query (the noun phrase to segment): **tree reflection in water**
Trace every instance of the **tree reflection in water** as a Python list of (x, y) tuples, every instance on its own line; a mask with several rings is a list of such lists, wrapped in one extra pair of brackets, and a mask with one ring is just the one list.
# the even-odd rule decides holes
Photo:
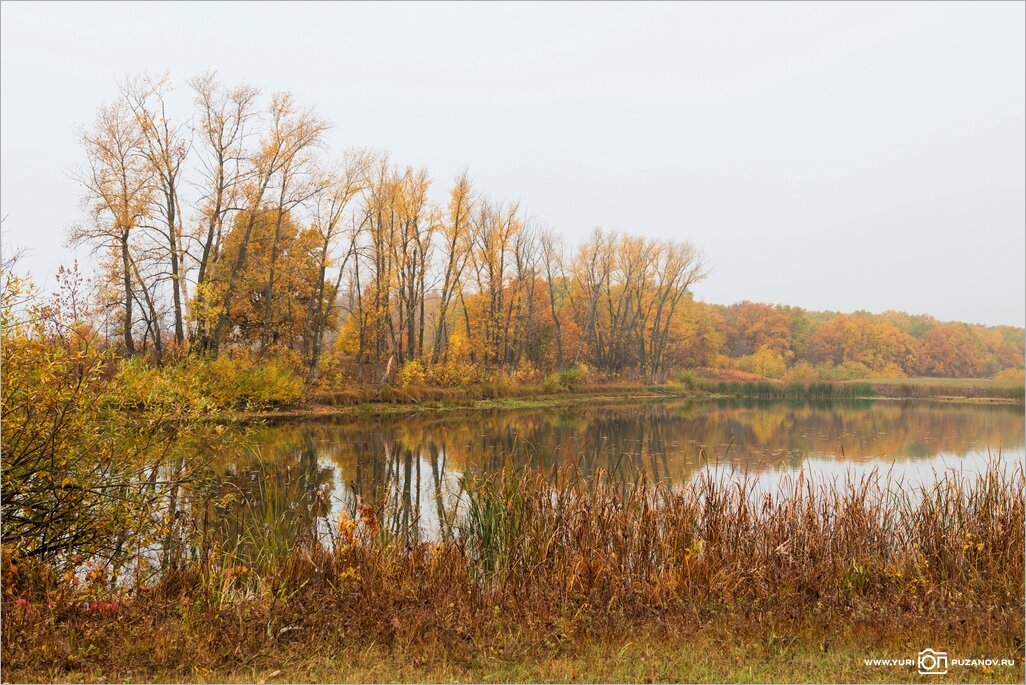
[(908, 473), (931, 474), (939, 458), (977, 466), (994, 453), (1009, 461), (1023, 458), (1024, 431), (1021, 406), (893, 402), (680, 401), (631, 405), (527, 410), (444, 412), (431, 414), (348, 418), (334, 422), (298, 423), (256, 428), (241, 436), (235, 447), (216, 455), (217, 493), (201, 514), (222, 547), (238, 552), (258, 566), (319, 534), (331, 534), (331, 523), (343, 512), (357, 519), (362, 504), (379, 520), (381, 533), (414, 544), (420, 539), (447, 539), (462, 502), (460, 480), (508, 467), (539, 469), (547, 473), (572, 463), (586, 479), (601, 469), (630, 479), (640, 474), (677, 484), (705, 468), (735, 467), (771, 480), (806, 466), (836, 474), (848, 469), (898, 464)]

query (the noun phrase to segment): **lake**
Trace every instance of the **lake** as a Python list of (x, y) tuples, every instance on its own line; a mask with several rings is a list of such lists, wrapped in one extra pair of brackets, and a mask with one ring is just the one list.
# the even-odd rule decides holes
[(817, 480), (855, 477), (876, 471), (902, 489), (929, 484), (947, 468), (970, 474), (997, 460), (1003, 468), (1019, 468), (1025, 460), (1023, 406), (897, 401), (826, 401), (678, 400), (533, 409), (431, 411), (250, 427), (211, 457), (219, 488), (208, 513), (230, 546), (287, 547), (299, 537), (327, 532), (341, 511), (356, 515), (361, 502), (374, 507), (385, 526), (395, 533), (428, 540), (444, 536), (461, 507), (461, 478), (481, 476), (509, 467), (538, 469), (547, 474), (562, 468), (573, 468), (586, 478), (602, 470), (623, 478), (648, 477), (676, 484), (714, 470), (731, 477), (757, 476), (760, 488), (770, 491), (800, 473)]

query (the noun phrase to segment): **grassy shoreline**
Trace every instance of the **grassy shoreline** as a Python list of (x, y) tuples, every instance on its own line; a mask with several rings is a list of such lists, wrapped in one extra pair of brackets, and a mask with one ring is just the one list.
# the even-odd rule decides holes
[[(283, 408), (229, 411), (229, 417), (239, 422), (316, 420), (357, 415), (367, 416), (427, 412), (545, 408), (676, 399), (804, 399), (799, 395), (787, 394), (787, 385), (779, 382), (734, 383), (725, 388), (715, 381), (704, 381), (697, 386), (671, 383), (661, 385), (625, 384), (589, 385), (579, 389), (545, 393), (540, 387), (528, 386), (512, 387), (474, 386), (454, 391), (432, 388), (369, 389), (351, 391), (340, 397), (313, 396), (307, 404)], [(1015, 405), (1024, 403), (1022, 385), (1014, 381), (996, 381), (992, 379), (947, 379), (917, 378), (913, 379), (850, 381), (822, 384), (835, 389), (837, 396), (812, 395), (805, 398), (820, 400), (873, 400), (888, 401), (919, 400), (958, 403)]]
[(468, 511), (440, 543), (387, 527), (373, 506), (361, 506), (355, 517), (341, 513), (331, 532), (266, 557), (214, 547), (205, 561), (185, 561), (151, 585), (112, 586), (101, 572), (79, 583), (17, 555), (4, 555), (2, 608), (5, 681), (289, 681), (322, 682), (539, 681), (547, 682), (926, 681), (907, 666), (870, 666), (865, 658), (912, 659), (924, 647), (949, 652), (952, 659), (1015, 659), (1015, 666), (953, 668), (940, 682), (1020, 681), (1023, 660), (1023, 471), (1006, 474), (995, 468), (970, 478), (949, 474), (914, 497), (899, 498), (875, 475), (836, 487), (796, 484), (771, 496), (756, 492), (754, 479), (736, 482), (710, 476), (677, 489), (646, 479), (598, 475), (585, 482), (569, 467), (551, 477), (513, 470), (467, 483)]
[(657, 400), (712, 398), (716, 396), (707, 392), (696, 392), (683, 387), (638, 385), (630, 387), (589, 388), (578, 391), (545, 394), (539, 390), (535, 393), (506, 395), (495, 397), (468, 395), (462, 399), (419, 400), (412, 396), (394, 396), (388, 400), (368, 399), (351, 404), (312, 403), (305, 406), (276, 409), (232, 412), (232, 418), (243, 421), (257, 421), (312, 420), (349, 416), (369, 416), (431, 412), (496, 410), (507, 409), (532, 409), (571, 406), (585, 404), (594, 406), (623, 402), (639, 402)]
[[(876, 658), (914, 658), (923, 646), (942, 647), (959, 638), (946, 629), (914, 630), (889, 637), (868, 626), (805, 625), (782, 637), (775, 626), (763, 624), (729, 626), (721, 623), (675, 627), (652, 625), (631, 626), (622, 636), (594, 636), (546, 647), (544, 635), (521, 641), (506, 635), (490, 643), (475, 645), (410, 644), (406, 645), (347, 644), (344, 638), (281, 644), (235, 663), (151, 670), (131, 664), (109, 668), (52, 669), (48, 671), (5, 670), (4, 682), (195, 682), (199, 683), (378, 682), (598, 682), (878, 682), (1001, 683), (1023, 681), (1023, 654), (1012, 645), (997, 645), (977, 636), (969, 642), (959, 639), (961, 650), (952, 652), (952, 657), (1016, 659), (1016, 666), (958, 667), (943, 676), (919, 675), (914, 666), (874, 666), (864, 660)], [(550, 644), (559, 636), (548, 636)]]

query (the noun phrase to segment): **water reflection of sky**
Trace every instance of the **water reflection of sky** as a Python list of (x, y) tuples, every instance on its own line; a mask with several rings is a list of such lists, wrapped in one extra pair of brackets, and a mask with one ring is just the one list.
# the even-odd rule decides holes
[(766, 469), (753, 473), (742, 466), (730, 463), (713, 463), (695, 473), (692, 478), (711, 476), (740, 480), (754, 475), (758, 492), (769, 494), (790, 488), (800, 476), (818, 485), (831, 485), (842, 484), (846, 481), (860, 482), (870, 478), (879, 480), (887, 490), (909, 492), (927, 488), (948, 475), (970, 480), (989, 469), (991, 463), (1007, 476), (1026, 467), (1026, 450), (1018, 449), (999, 452), (983, 452), (967, 454), (942, 453), (914, 461), (905, 459), (871, 459), (840, 461), (820, 456), (807, 456), (799, 467), (788, 466)]

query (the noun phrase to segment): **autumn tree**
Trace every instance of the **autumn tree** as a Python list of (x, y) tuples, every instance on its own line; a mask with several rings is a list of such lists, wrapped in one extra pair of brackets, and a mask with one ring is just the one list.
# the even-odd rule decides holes
[(167, 94), (170, 89), (170, 79), (166, 74), (159, 78), (143, 77), (131, 80), (122, 86), (122, 95), (134, 116), (140, 139), (139, 150), (146, 163), (153, 185), (152, 205), (148, 212), (149, 227), (156, 232), (163, 247), (160, 261), (167, 264), (172, 298), (174, 334), (177, 345), (185, 344), (185, 309), (187, 298), (185, 256), (182, 238), (183, 223), (180, 198), (180, 188), (190, 141), (185, 122), (174, 121), (168, 111)]
[(565, 271), (565, 245), (560, 236), (551, 230), (546, 230), (539, 234), (541, 253), (541, 262), (543, 266), (550, 313), (554, 329), (554, 340), (556, 348), (556, 366), (561, 369), (566, 365), (563, 336), (563, 318), (562, 313), (569, 295), (568, 281)]
[[(212, 347), (216, 354), (231, 324), (230, 315), (239, 276), (246, 264), (249, 244), (257, 217), (261, 216), (265, 198), (272, 181), (278, 178), (279, 188), (275, 230), (280, 237), (282, 227), (278, 223), (282, 218), (293, 167), (311, 147), (318, 145), (327, 127), (326, 123), (310, 110), (299, 110), (289, 93), (278, 93), (272, 99), (269, 115), (270, 124), (256, 151), (246, 160), (248, 168), (247, 177), (240, 194), (246, 210), (241, 214), (247, 219), (239, 240), (238, 249), (228, 271), (212, 340)], [(273, 293), (274, 279), (271, 275), (265, 283), (265, 292)], [(276, 254), (270, 260), (273, 264), (278, 259)]]
[(712, 366), (723, 343), (722, 339), (716, 325), (716, 319), (711, 309), (705, 304), (695, 300), (693, 294), (689, 293), (683, 297), (675, 311), (668, 331), (663, 363), (665, 368), (687, 369)]
[(110, 104), (101, 107), (94, 125), (81, 136), (89, 168), (78, 177), (85, 190), (84, 202), (90, 211), (89, 223), (74, 227), (71, 236), (72, 243), (90, 243), (98, 250), (108, 250), (117, 255), (117, 263), (113, 275), (122, 282), (122, 334), (125, 351), (134, 355), (136, 348), (133, 336), (134, 273), (131, 240), (150, 208), (154, 192), (154, 173), (144, 151), (145, 139), (131, 110), (122, 98)]
[(431, 180), (424, 169), (415, 171), (407, 168), (394, 187), (393, 209), (395, 225), (394, 238), (390, 247), (395, 268), (396, 308), (395, 323), (390, 330), (393, 340), (392, 350), (399, 353), (397, 361), (402, 362), (422, 357), (425, 320), (426, 275), (428, 271), (433, 237), (437, 224), (427, 195)]
[[(316, 229), (301, 229), (288, 212), (281, 212), (274, 206), (257, 211), (255, 218), (244, 212), (237, 213), (232, 227), (226, 234), (223, 249), (225, 258), (213, 265), (209, 277), (212, 284), (222, 288), (232, 276), (238, 253), (245, 245), (249, 253), (242, 269), (234, 272), (235, 295), (226, 316), (231, 323), (231, 335), (223, 342), (232, 342), (251, 348), (274, 345), (284, 349), (302, 349), (310, 330), (308, 317), (314, 308), (311, 304), (319, 288), (319, 268), (314, 256), (319, 249), (320, 235)], [(270, 310), (268, 306), (267, 280), (272, 255), (279, 263), (279, 275), (274, 282)]]
[(967, 325), (958, 323), (948, 323), (935, 325), (918, 341), (916, 352), (916, 368), (919, 373), (929, 376), (950, 377), (977, 377), (987, 372), (985, 349), (978, 338), (973, 334)]
[[(476, 317), (480, 328), (480, 347), (481, 361), (487, 366), (492, 365), (501, 366), (511, 359), (511, 330), (506, 326), (515, 303), (515, 288), (507, 289), (513, 278), (515, 265), (514, 253), (517, 237), (524, 227), (517, 204), (500, 205), (482, 202), (478, 208), (471, 259), (477, 291), (482, 302)], [(466, 320), (468, 338), (478, 337), (471, 334), (470, 318), (468, 314)]]
[[(366, 187), (368, 180), (367, 176), (371, 158), (364, 150), (354, 150), (346, 153), (338, 167), (332, 171), (322, 172), (317, 184), (320, 189), (315, 196), (313, 219), (313, 227), (318, 239), (315, 255), (317, 273), (315, 294), (310, 301), (308, 345), (306, 349), (310, 380), (317, 377), (326, 331), (336, 309), (341, 285), (348, 265), (356, 253), (358, 231), (355, 218), (350, 211), (355, 199)], [(336, 269), (333, 282), (329, 282), (329, 268)]]
[(251, 124), (256, 115), (257, 90), (246, 85), (229, 89), (223, 86), (212, 72), (193, 78), (189, 83), (194, 92), (197, 111), (197, 144), (200, 162), (199, 173), (199, 219), (191, 236), (197, 245), (198, 255), (192, 254), (197, 263), (195, 306), (202, 308), (201, 312), (193, 312), (200, 350), (209, 346), (214, 318), (208, 310), (215, 310), (219, 294), (211, 291), (207, 283), (210, 269), (221, 258), (221, 247), (228, 220), (238, 206), (248, 170), (246, 163), (248, 155), (245, 146)]
[(608, 373), (617, 374), (629, 369), (638, 377), (654, 380), (665, 378), (667, 371), (667, 348), (675, 312), (682, 300), (705, 275), (704, 263), (700, 254), (690, 243), (648, 240), (638, 237), (596, 230), (581, 247), (574, 262), (572, 291), (573, 313), (584, 338), (587, 359)]
[(788, 316), (777, 307), (769, 304), (744, 301), (724, 308), (722, 319), (724, 344), (728, 355), (735, 357), (750, 355), (765, 347), (785, 356), (792, 350), (792, 323)]
[(873, 372), (887, 376), (902, 375), (912, 370), (915, 358), (915, 340), (889, 323), (875, 320), (865, 315), (852, 316), (839, 314), (820, 326), (816, 331), (810, 343), (809, 359), (814, 363), (824, 363), (836, 365), (849, 364), (858, 364)]
[(706, 263), (702, 254), (691, 243), (666, 241), (655, 244), (650, 248), (655, 252), (653, 262), (654, 273), (651, 300), (644, 318), (646, 327), (651, 326), (647, 359), (643, 361), (641, 369), (651, 381), (664, 382), (669, 369), (666, 362), (666, 353), (670, 334), (678, 308), (683, 299), (691, 296), (693, 286), (707, 277)]
[(440, 229), (440, 235), (442, 242), (442, 260), (444, 265), (435, 322), (434, 338), (432, 347), (431, 362), (437, 364), (442, 358), (448, 342), (450, 327), (449, 314), (457, 294), (461, 291), (464, 281), (464, 272), (470, 256), (474, 241), (473, 228), (474, 201), (472, 188), (466, 172), (462, 172), (457, 178), (450, 193), (448, 208)]

